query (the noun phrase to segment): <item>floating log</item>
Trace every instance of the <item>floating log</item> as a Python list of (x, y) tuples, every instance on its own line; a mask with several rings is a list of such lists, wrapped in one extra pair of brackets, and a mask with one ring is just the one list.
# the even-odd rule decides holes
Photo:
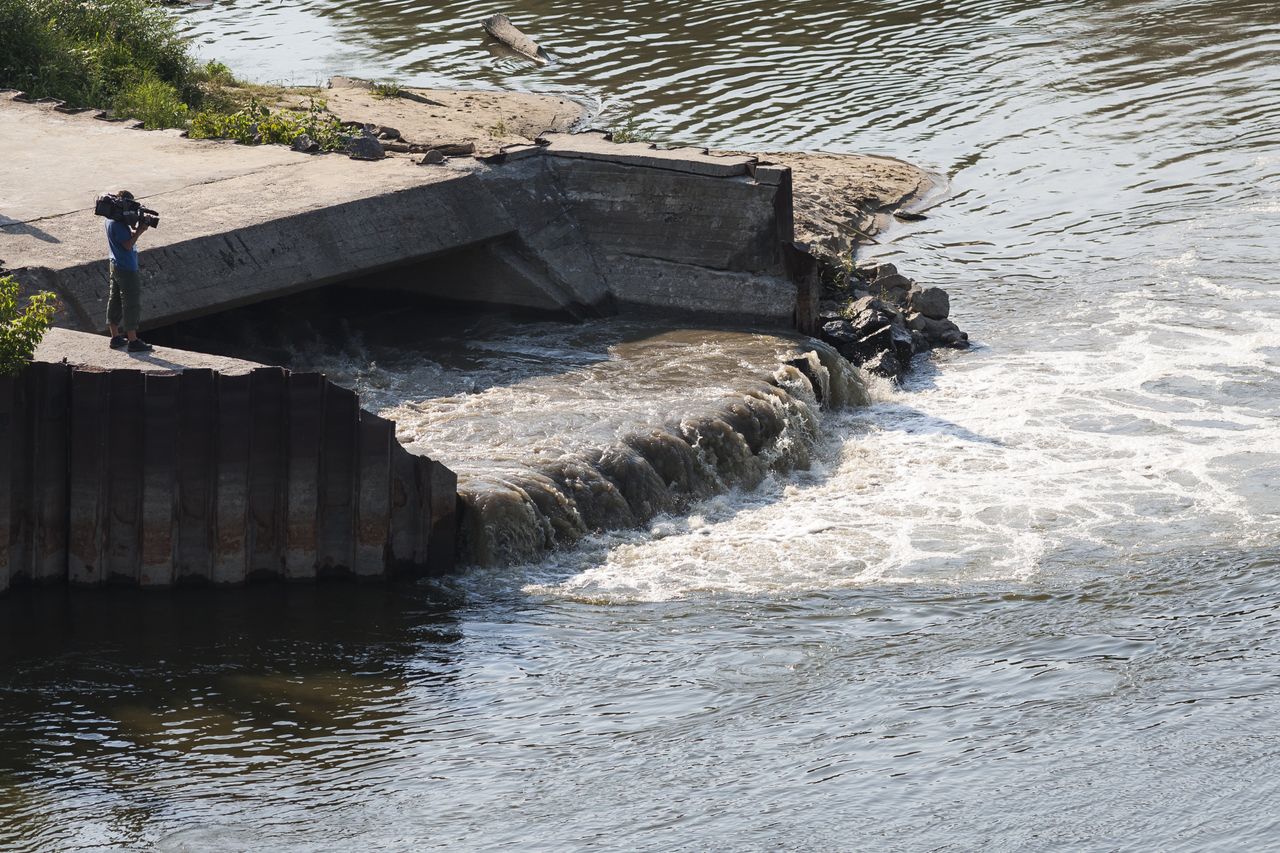
[(483, 21), (483, 26), (489, 35), (523, 56), (542, 64), (550, 63), (551, 59), (547, 52), (528, 36), (515, 27), (504, 14), (496, 14)]

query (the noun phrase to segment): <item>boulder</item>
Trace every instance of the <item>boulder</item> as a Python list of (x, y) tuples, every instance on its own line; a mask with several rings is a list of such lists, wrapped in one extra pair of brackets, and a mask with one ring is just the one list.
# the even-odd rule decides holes
[(377, 130), (377, 136), (379, 139), (392, 141), (401, 139), (401, 132), (394, 128), (385, 126), (380, 126)]
[(347, 146), (347, 153), (350, 158), (358, 160), (382, 160), (386, 155), (380, 142), (371, 136), (361, 136), (351, 139)]
[(906, 325), (910, 330), (924, 333), (926, 327), (926, 319), (924, 315), (919, 313), (909, 313), (905, 319)]
[(933, 348), (927, 337), (922, 331), (916, 330), (911, 330), (911, 334), (913, 346), (913, 353), (917, 354), (929, 351)]
[(904, 367), (893, 352), (888, 351), (880, 353), (867, 361), (861, 366), (867, 371), (873, 374), (896, 380), (900, 378), (904, 371)]
[(962, 334), (956, 324), (949, 320), (935, 320), (924, 316), (925, 323), (924, 326), (924, 332), (931, 341), (938, 343), (942, 343), (945, 336), (953, 333)]
[(444, 154), (437, 150), (428, 150), (419, 162), (420, 165), (435, 165), (442, 164), (446, 161)]
[(931, 319), (940, 321), (948, 319), (950, 306), (948, 294), (943, 289), (936, 287), (923, 287), (915, 286), (908, 293), (908, 304), (911, 310), (919, 313)]
[(304, 133), (295, 138), (291, 146), (292, 150), (303, 153), (316, 153), (320, 151), (320, 145), (308, 135)]

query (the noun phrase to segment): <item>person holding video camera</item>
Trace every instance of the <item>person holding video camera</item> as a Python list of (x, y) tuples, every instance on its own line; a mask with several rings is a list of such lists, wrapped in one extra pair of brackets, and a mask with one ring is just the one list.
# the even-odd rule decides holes
[[(136, 245), (138, 238), (151, 227), (145, 217), (138, 217), (132, 226), (116, 219), (108, 219), (105, 224), (110, 254), (109, 274), (110, 290), (107, 315), (107, 321), (111, 337), (109, 346), (113, 349), (126, 349), (131, 353), (151, 352), (154, 348), (136, 336), (141, 312), (141, 283)], [(114, 195), (127, 202), (134, 202), (134, 195), (127, 190), (120, 190)]]

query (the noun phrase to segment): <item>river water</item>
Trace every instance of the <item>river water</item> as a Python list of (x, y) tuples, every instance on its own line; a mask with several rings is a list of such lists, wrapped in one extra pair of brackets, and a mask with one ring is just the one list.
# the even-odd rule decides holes
[(504, 8), (560, 60), (540, 69), (486, 52), (475, 21), (498, 8), (443, 4), (225, 1), (183, 13), (202, 50), (259, 79), (314, 82), (331, 73), (573, 94), (659, 138), (729, 147), (879, 152), (925, 165), (949, 181), (929, 220), (891, 231), (873, 252), (951, 293), (955, 317), (979, 346), (923, 364), (904, 390), (873, 389), (873, 405), (824, 417), (808, 471), (776, 474), (635, 530), (595, 536), (548, 559), (411, 589), (291, 588), (138, 597), (12, 597), (0, 604), (0, 838), (12, 849), (532, 849), (1131, 850), (1265, 849), (1280, 846), (1280, 736), (1280, 286), (1280, 8), (1271, 2), (817, 2), (537, 2)]

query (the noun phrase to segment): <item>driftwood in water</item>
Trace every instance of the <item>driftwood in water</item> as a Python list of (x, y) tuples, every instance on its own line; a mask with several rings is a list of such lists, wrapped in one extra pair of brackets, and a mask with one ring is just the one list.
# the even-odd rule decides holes
[(550, 63), (550, 57), (545, 50), (529, 37), (515, 27), (504, 14), (496, 14), (483, 21), (483, 26), (489, 35), (501, 42), (523, 56), (540, 63)]

